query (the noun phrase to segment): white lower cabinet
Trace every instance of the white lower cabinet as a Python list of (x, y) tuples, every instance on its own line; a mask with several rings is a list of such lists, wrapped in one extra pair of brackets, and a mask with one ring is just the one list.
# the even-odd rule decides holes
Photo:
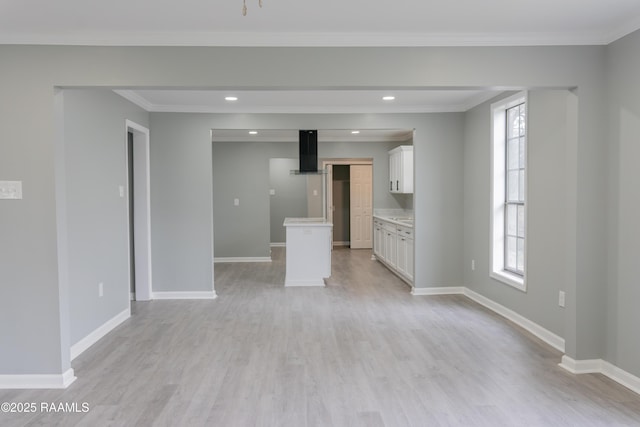
[(383, 247), (384, 259), (385, 263), (392, 267), (392, 268), (396, 268), (397, 262), (397, 235), (395, 230), (395, 226), (391, 224), (383, 222)]
[(374, 240), (373, 244), (374, 248), (374, 254), (378, 260), (385, 260), (384, 251), (384, 231), (382, 225), (380, 221), (376, 219), (374, 222)]
[(414, 274), (414, 237), (412, 228), (398, 225), (392, 222), (385, 221), (377, 218), (374, 222), (374, 254), (378, 260), (382, 262), (393, 272), (411, 284), (413, 284)]
[(402, 230), (398, 231), (397, 240), (397, 250), (398, 254), (397, 265), (397, 269), (400, 274), (412, 281), (413, 279), (413, 249), (414, 239), (408, 236), (403, 234), (406, 231)]

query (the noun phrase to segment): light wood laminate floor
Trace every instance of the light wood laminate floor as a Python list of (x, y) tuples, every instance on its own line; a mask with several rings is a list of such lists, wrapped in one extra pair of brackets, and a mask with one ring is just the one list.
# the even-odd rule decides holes
[(133, 304), (133, 317), (73, 361), (77, 381), (65, 390), (0, 390), (0, 402), (88, 402), (90, 412), (71, 414), (0, 414), (0, 426), (48, 425), (119, 426), (514, 426), (640, 426), (640, 396), (599, 374), (575, 376), (557, 367), (561, 354), (521, 329), (462, 296), (412, 297), (407, 286), (370, 257), (370, 251), (341, 249), (333, 251), (333, 274), (326, 288), (284, 288), (284, 250), (275, 249), (273, 264), (215, 264), (217, 301), (157, 301)]

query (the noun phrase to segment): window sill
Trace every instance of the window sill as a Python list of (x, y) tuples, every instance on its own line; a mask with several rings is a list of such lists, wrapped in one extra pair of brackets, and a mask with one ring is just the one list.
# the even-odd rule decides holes
[(496, 280), (513, 287), (523, 292), (526, 292), (526, 286), (524, 278), (506, 271), (502, 270), (500, 271), (495, 271), (491, 272), (490, 277)]

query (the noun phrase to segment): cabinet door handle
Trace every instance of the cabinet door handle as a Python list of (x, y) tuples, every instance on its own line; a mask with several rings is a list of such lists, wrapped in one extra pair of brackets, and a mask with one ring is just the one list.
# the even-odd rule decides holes
[(396, 183), (396, 191), (399, 191), (399, 180), (397, 180)]
[(393, 183), (394, 182), (390, 181), (390, 191), (393, 191)]

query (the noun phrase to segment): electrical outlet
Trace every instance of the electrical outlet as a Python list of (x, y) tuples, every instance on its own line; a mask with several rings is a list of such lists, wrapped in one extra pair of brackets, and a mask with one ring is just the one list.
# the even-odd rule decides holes
[(236, 198), (234, 200), (234, 206), (239, 206), (239, 200), (240, 199)]
[(22, 181), (0, 181), (0, 199), (22, 199)]
[(475, 269), (475, 260), (472, 260), (471, 263), (471, 268), (473, 272)]
[(98, 285), (98, 293), (99, 297), (103, 297), (104, 293), (104, 286), (103, 282), (100, 282)]
[(119, 196), (120, 198), (124, 198), (125, 196), (125, 190), (124, 186), (120, 185), (118, 189), (119, 189)]
[(559, 291), (559, 300), (558, 302), (559, 306), (564, 308), (565, 306), (565, 292), (563, 291)]

